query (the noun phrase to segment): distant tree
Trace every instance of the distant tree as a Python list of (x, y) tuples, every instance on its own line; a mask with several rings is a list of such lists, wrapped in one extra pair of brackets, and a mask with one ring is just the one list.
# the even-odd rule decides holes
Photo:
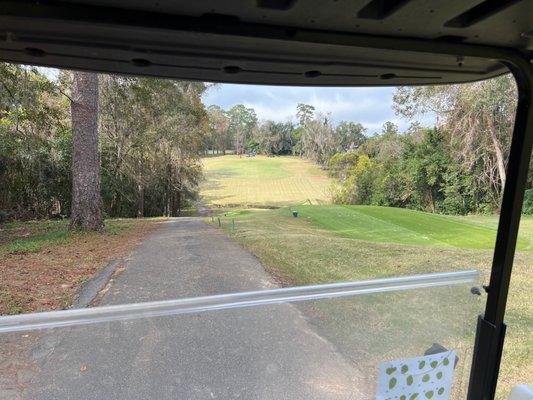
[(388, 135), (392, 136), (394, 135), (398, 135), (399, 132), (398, 127), (397, 125), (390, 121), (386, 121), (383, 125), (382, 128), (382, 132), (381, 130), (382, 135)]
[(312, 119), (313, 119), (315, 111), (315, 107), (314, 106), (302, 103), (299, 103), (297, 106), (296, 116), (297, 116), (300, 126), (303, 126)]
[(396, 125), (390, 122), (387, 122), (383, 125), (381, 134), (376, 135), (367, 139), (360, 147), (360, 151), (379, 161), (384, 161), (392, 159), (397, 159), (401, 158), (403, 152), (404, 142), (401, 135), (398, 133), (398, 129)]
[(291, 122), (281, 122), (267, 121), (259, 125), (260, 126), (254, 132), (253, 140), (257, 145), (258, 149), (262, 152), (275, 155), (289, 154), (293, 151), (294, 139), (293, 137), (294, 127)]
[(239, 104), (232, 107), (227, 113), (229, 120), (229, 131), (234, 141), (236, 154), (243, 154), (245, 149), (246, 142), (251, 138), (254, 127), (256, 126), (258, 121), (254, 108), (248, 108), (241, 104)]
[(338, 138), (340, 149), (344, 151), (354, 150), (361, 146), (366, 140), (365, 134), (366, 130), (362, 124), (353, 122), (341, 121), (339, 125), (336, 127), (335, 132)]
[(328, 161), (339, 149), (339, 143), (330, 119), (327, 115), (321, 114), (317, 114), (313, 119), (308, 121), (303, 128), (300, 140), (302, 149), (304, 155), (314, 161), (322, 165), (326, 165)]
[(229, 128), (230, 120), (224, 111), (219, 106), (211, 105), (208, 109), (208, 115), (210, 123), (209, 138), (208, 147), (213, 150), (220, 151), (224, 155), (226, 154), (226, 150), (231, 146), (231, 137)]
[(100, 188), (100, 158), (98, 146), (98, 74), (84, 72), (73, 72), (73, 85), (71, 95), (71, 111), (73, 136), (72, 167), (72, 200), (71, 204), (70, 229), (103, 230), (104, 226)]

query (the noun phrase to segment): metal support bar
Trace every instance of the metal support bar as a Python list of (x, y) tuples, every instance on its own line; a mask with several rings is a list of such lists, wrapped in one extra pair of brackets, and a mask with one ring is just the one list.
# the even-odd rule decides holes
[(407, 276), (369, 280), (284, 288), (188, 298), (183, 298), (172, 300), (108, 306), (37, 313), (0, 317), (0, 333), (4, 333), (91, 324), (105, 322), (128, 320), (142, 318), (197, 313), (262, 305), (335, 298), (419, 289), (456, 285), (474, 285), (478, 283), (480, 275), (478, 271), (472, 270)]
[(533, 136), (533, 66), (525, 57), (522, 61), (507, 65), (515, 77), (518, 88), (518, 100), (515, 123), (507, 170), (507, 180), (504, 191), (496, 241), (485, 313), (479, 317), (469, 387), (468, 400), (490, 400), (494, 399), (506, 328), (504, 317), (520, 220), (525, 187), (532, 150)]

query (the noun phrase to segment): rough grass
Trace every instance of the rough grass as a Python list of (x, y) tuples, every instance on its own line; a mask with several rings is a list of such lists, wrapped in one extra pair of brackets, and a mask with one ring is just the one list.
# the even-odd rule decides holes
[[(491, 267), (492, 252), (498, 218), (492, 216), (474, 217), (446, 217), (406, 210), (357, 206), (299, 206), (300, 217), (292, 218), (290, 209), (231, 211), (221, 216), (222, 227), (235, 239), (259, 257), (265, 267), (283, 283), (297, 285), (469, 269), (473, 268), (485, 272), (485, 284)], [(433, 289), (402, 295), (366, 296), (355, 299), (316, 302), (308, 312), (322, 334), (338, 345), (344, 353), (356, 360), (369, 360), (377, 354), (391, 358), (402, 356), (425, 343), (432, 337), (443, 341), (451, 347), (463, 349), (461, 366), (463, 382), (467, 379), (470, 356), (467, 350), (472, 344), (476, 314), (482, 310), (485, 296), (479, 298), (457, 288), (450, 291)], [(507, 313), (508, 330), (498, 390), (498, 399), (505, 399), (513, 385), (531, 381), (533, 377), (533, 365), (530, 360), (533, 347), (533, 307), (530, 301), (533, 253), (530, 242), (533, 238), (533, 217), (524, 217), (521, 225), (520, 248), (516, 255)], [(444, 319), (447, 323), (447, 332), (438, 329)], [(446, 337), (455, 337), (455, 342), (446, 342)], [(231, 219), (235, 220), (235, 230), (232, 229)]]
[[(8, 253), (14, 254), (37, 253), (48, 247), (63, 244), (67, 244), (79, 237), (88, 234), (80, 232), (69, 232), (67, 228), (68, 224), (68, 220), (34, 220), (36, 221), (16, 222), (8, 223), (0, 226), (0, 255)], [(106, 229), (103, 235), (115, 235), (133, 225), (134, 225), (136, 220), (129, 219), (111, 219), (106, 221)]]
[(203, 163), (206, 180), (202, 185), (200, 193), (203, 202), (208, 206), (259, 207), (272, 207), (297, 204), (308, 202), (315, 204), (329, 203), (330, 197), (328, 190), (331, 182), (326, 173), (314, 164), (297, 157), (288, 156), (272, 157), (262, 156), (250, 157), (230, 155), (215, 157), (208, 157), (203, 159)]

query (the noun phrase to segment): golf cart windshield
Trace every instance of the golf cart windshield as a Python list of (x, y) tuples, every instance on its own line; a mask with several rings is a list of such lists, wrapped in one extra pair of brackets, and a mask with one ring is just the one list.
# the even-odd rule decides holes
[[(530, 207), (532, 179), (529, 169), (532, 139), (531, 1), (473, 1), (429, 7), (424, 1), (358, 1), (354, 4), (289, 1), (131, 3), (119, 1), (3, 2), (1, 15), (0, 176), (2, 182), (0, 256), (1, 291), (0, 344), (1, 398), (177, 398), (494, 399), (506, 327), (503, 323), (515, 253), (519, 272), (529, 261), (531, 243), (529, 219), (519, 236), (520, 213)], [(347, 103), (342, 91), (368, 86), (382, 86), (388, 96), (380, 99), (398, 120), (370, 124), (369, 92), (360, 92)], [(521, 363), (527, 349), (517, 340), (511, 343), (516, 358), (504, 362), (504, 370)], [(528, 298), (511, 298), (512, 315), (521, 324), (524, 308)], [(231, 86), (243, 99), (228, 103), (212, 94)], [(358, 104), (358, 117), (341, 118), (335, 113)], [(306, 88), (323, 94), (299, 100)], [(418, 124), (398, 126), (400, 118), (417, 119)], [(512, 388), (506, 386), (497, 395), (503, 399)], [(266, 85), (257, 101), (257, 85)]]

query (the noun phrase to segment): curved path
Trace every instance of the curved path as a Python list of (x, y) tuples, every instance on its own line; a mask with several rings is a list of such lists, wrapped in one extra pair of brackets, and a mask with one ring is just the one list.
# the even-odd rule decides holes
[[(189, 315), (110, 323), (51, 331), (43, 339), (40, 347), (48, 350), (38, 364), (40, 369), (24, 392), (23, 399), (128, 399), (326, 399), (357, 399), (357, 372), (329, 343), (314, 332), (297, 308), (288, 304)], [(269, 288), (275, 285), (256, 258), (230, 239), (198, 218), (179, 218), (166, 222), (131, 254), (126, 263), (126, 268), (112, 280), (101, 297), (100, 304), (118, 304)]]

